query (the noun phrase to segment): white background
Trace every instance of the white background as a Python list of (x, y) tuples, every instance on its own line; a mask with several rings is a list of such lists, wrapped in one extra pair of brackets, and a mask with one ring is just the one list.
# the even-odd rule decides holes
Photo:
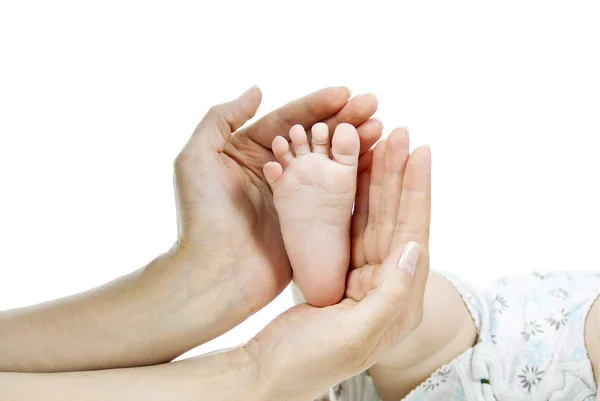
[[(347, 85), (356, 93), (375, 92), (381, 101), (378, 115), (385, 123), (387, 133), (396, 125), (409, 125), (413, 145), (431, 143), (433, 158), (432, 268), (451, 270), (480, 285), (500, 275), (537, 269), (554, 270), (600, 269), (600, 208), (598, 140), (600, 128), (600, 12), (593, 2), (466, 1), (436, 2), (320, 1), (118, 2), (2, 1), (0, 7), (0, 310), (22, 306), (82, 291), (134, 270), (169, 248), (176, 234), (172, 185), (172, 161), (209, 105), (233, 98), (255, 83), (265, 92), (259, 116), (287, 101), (324, 86)], [(229, 334), (196, 350), (192, 354), (243, 342), (292, 303), (287, 291), (271, 305)]]

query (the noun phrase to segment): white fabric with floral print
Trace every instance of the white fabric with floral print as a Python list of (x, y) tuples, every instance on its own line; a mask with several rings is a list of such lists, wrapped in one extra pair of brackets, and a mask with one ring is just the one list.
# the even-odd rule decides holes
[[(477, 344), (432, 374), (429, 378), (410, 393), (403, 401), (450, 401), (454, 400), (481, 401), (595, 401), (596, 388), (592, 368), (585, 346), (584, 337), (585, 320), (594, 301), (600, 292), (600, 274), (588, 272), (574, 273), (534, 273), (527, 275), (506, 277), (493, 282), (482, 290), (476, 290), (452, 274), (442, 272), (462, 296), (474, 320), (479, 336)], [(371, 379), (365, 372), (333, 387), (328, 398), (332, 401), (380, 401)], [(296, 301), (301, 301), (300, 295), (296, 293)]]

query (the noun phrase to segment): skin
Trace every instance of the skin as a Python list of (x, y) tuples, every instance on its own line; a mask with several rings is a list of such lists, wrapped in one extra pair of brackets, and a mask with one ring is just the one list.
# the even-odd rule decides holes
[[(595, 382), (600, 384), (600, 339), (598, 335), (600, 332), (600, 300), (596, 299), (589, 312), (585, 325), (584, 334), (585, 342), (589, 357), (591, 361), (594, 374)], [(600, 394), (597, 394), (596, 400), (600, 401)]]
[[(267, 399), (298, 399), (315, 395), (330, 386), (332, 382), (369, 368), (377, 389), (384, 401), (401, 398), (436, 369), (472, 345), (476, 339), (475, 328), (457, 293), (441, 276), (429, 273), (428, 240), (429, 236), (431, 172), (429, 149), (420, 148), (408, 156), (408, 135), (399, 129), (393, 133), (378, 157), (377, 149), (371, 155), (362, 148), (363, 160), (374, 159), (371, 171), (360, 177), (359, 187), (368, 187), (368, 197), (358, 195), (357, 210), (353, 232), (352, 270), (347, 287), (347, 299), (332, 307), (316, 309), (305, 304), (292, 309), (279, 317), (244, 348), (256, 362), (262, 383), (267, 383), (259, 392)], [(422, 253), (411, 281), (401, 275), (391, 280), (393, 255), (410, 239), (422, 244)], [(235, 137), (229, 142), (227, 129), (222, 129), (204, 146), (214, 148), (224, 166), (231, 167), (230, 160), (240, 160), (241, 156), (230, 149)], [(265, 183), (259, 172), (267, 157), (259, 163), (244, 163), (260, 179), (257, 183), (251, 174), (247, 183), (260, 191)], [(261, 237), (257, 234), (270, 235), (269, 229), (244, 236), (245, 241)], [(310, 350), (318, 343), (318, 354), (298, 353), (298, 349)], [(347, 337), (339, 336), (340, 327), (354, 328)], [(200, 242), (201, 248), (216, 249), (209, 247), (213, 237)], [(207, 158), (212, 167), (219, 165), (217, 158)], [(228, 182), (227, 177), (216, 174), (219, 183)], [(230, 132), (240, 125), (229, 122)], [(278, 232), (269, 238), (281, 238)], [(244, 240), (236, 243), (243, 249)], [(231, 122), (237, 114), (231, 112)], [(369, 166), (364, 160), (359, 166)], [(293, 373), (282, 377), (281, 372)], [(331, 341), (323, 343), (324, 336)], [(268, 150), (266, 155), (273, 160)], [(384, 290), (386, 283), (391, 286)]]
[(16, 401), (31, 401), (35, 400), (56, 401), (105, 401), (156, 400), (193, 401), (207, 399), (219, 401), (237, 399), (240, 394), (245, 394), (245, 399), (252, 401), (261, 400), (257, 385), (257, 373), (254, 362), (243, 349), (238, 348), (233, 350), (178, 362), (145, 367), (93, 371), (44, 374), (45, 373), (0, 373), (0, 399)]
[(415, 242), (403, 249), (392, 252), (378, 269), (384, 279), (369, 290), (360, 303), (348, 298), (335, 306), (318, 308), (303, 304), (286, 311), (272, 322), (245, 346), (184, 361), (147, 367), (52, 374), (34, 373), (0, 373), (0, 398), (20, 401), (39, 400), (165, 400), (187, 401), (209, 398), (213, 400), (228, 400), (242, 398), (251, 401), (298, 401), (312, 399), (329, 387), (371, 366), (392, 343), (399, 340), (417, 325), (418, 321), (400, 319), (403, 314), (415, 306), (410, 297), (417, 286), (413, 277), (419, 275), (417, 264), (420, 248)]
[[(247, 350), (255, 355), (266, 383), (274, 383), (269, 394), (276, 394), (276, 399), (296, 399), (294, 394), (304, 394), (310, 399), (329, 386), (319, 388), (320, 381), (314, 376), (335, 377), (336, 382), (368, 368), (380, 397), (385, 401), (400, 400), (437, 369), (473, 345), (477, 337), (474, 324), (458, 293), (441, 275), (429, 272), (429, 254), (428, 250), (431, 200), (431, 156), (428, 148), (419, 148), (409, 155), (408, 134), (404, 128), (392, 131), (388, 140), (378, 145), (372, 155), (372, 167), (360, 175), (352, 228), (352, 240), (351, 271), (348, 278), (346, 297), (341, 303), (327, 308), (314, 308), (304, 304), (290, 310), (277, 319), (248, 345)], [(377, 290), (391, 282), (389, 257), (409, 241), (421, 243), (421, 252), (413, 278), (396, 287), (399, 298), (386, 297)], [(586, 343), (597, 378), (600, 348), (597, 336), (600, 307), (597, 301), (591, 309), (585, 328)], [(282, 361), (290, 361), (299, 356), (298, 349), (311, 350), (310, 346), (298, 346), (304, 341), (308, 344), (321, 343), (318, 354), (297, 360), (298, 364), (307, 363), (305, 369), (295, 370), (292, 366), (273, 364), (272, 355), (283, 355)], [(360, 306), (366, 299), (387, 299), (390, 310), (401, 308), (394, 320), (392, 311), (380, 315), (374, 310), (367, 313)], [(365, 327), (373, 330), (374, 325), (348, 318), (358, 309), (357, 316), (384, 319), (379, 331), (364, 333)], [(346, 337), (339, 334), (348, 332), (343, 327), (352, 327), (353, 331)], [(293, 333), (288, 332), (291, 322), (298, 325)], [(363, 354), (365, 345), (373, 351), (367, 355)], [(341, 361), (335, 370), (332, 359)], [(348, 359), (348, 355), (361, 355), (358, 359)], [(297, 341), (297, 348), (285, 347)]]
[(308, 141), (303, 127), (295, 126), (290, 130), (293, 149), (284, 138), (278, 137), (273, 141), (273, 151), (279, 162), (265, 163), (264, 173), (273, 191), (274, 202), (280, 219), (282, 234), (293, 270), (293, 281), (300, 289), (306, 301), (313, 306), (328, 306), (338, 303), (343, 297), (350, 254), (350, 229), (352, 210), (355, 198), (357, 172), (359, 156), (359, 138), (355, 128), (348, 124), (341, 124), (336, 127), (330, 146), (326, 124), (318, 124), (312, 127), (312, 145)]
[[(431, 155), (428, 147), (417, 148), (411, 155), (408, 149), (408, 134), (404, 128), (393, 130), (387, 140), (380, 142), (375, 149), (371, 168), (360, 175), (352, 224), (352, 262), (346, 288), (347, 299), (341, 303), (361, 302), (372, 290), (386, 281), (381, 265), (392, 249), (400, 248), (410, 241), (416, 241), (422, 246), (416, 274), (409, 292), (409, 302), (401, 304), (404, 311), (388, 330), (387, 335), (394, 340), (389, 340), (372, 364), (362, 365), (363, 370), (368, 369), (379, 395), (384, 401), (401, 399), (439, 367), (448, 362), (474, 344), (476, 337), (475, 327), (460, 296), (451, 284), (440, 275), (429, 271), (428, 244), (429, 239), (431, 184)], [(320, 321), (313, 315), (310, 319), (313, 333), (326, 333), (328, 321)], [(345, 325), (336, 321), (339, 311), (328, 318), (340, 327), (335, 337), (346, 334)], [(323, 175), (332, 174), (325, 168), (319, 168)], [(310, 369), (320, 365), (316, 357)], [(321, 342), (327, 341), (326, 334), (321, 334)], [(330, 358), (337, 359), (341, 356), (332, 353)], [(351, 330), (359, 330), (362, 326), (358, 324)], [(302, 332), (303, 336), (309, 337), (308, 333)], [(302, 381), (297, 385), (302, 386), (306, 383)], [(406, 330), (407, 325), (413, 329)]]
[(213, 107), (204, 118), (175, 162), (175, 184), (177, 201), (179, 236), (173, 248), (141, 269), (90, 291), (39, 305), (0, 313), (0, 372), (57, 372), (120, 368), (165, 363), (234, 327), (275, 298), (290, 281), (290, 269), (279, 230), (279, 223), (268, 186), (262, 175), (262, 165), (275, 159), (268, 146), (277, 135), (285, 136), (293, 124), (309, 127), (320, 120), (332, 126), (344, 121), (358, 127), (363, 155), (381, 135), (381, 123), (371, 118), (378, 104), (372, 95), (361, 95), (350, 100), (347, 88), (327, 88), (292, 102), (243, 129), (239, 129), (256, 111), (261, 99), (261, 91), (254, 88), (235, 101)]
[[(370, 179), (371, 173), (366, 171), (359, 180), (357, 200), (353, 224), (355, 228), (353, 235), (355, 242), (353, 268), (348, 279), (346, 297), (341, 303), (323, 308), (313, 307), (306, 303), (298, 305), (277, 318), (248, 344), (248, 351), (258, 355), (260, 370), (266, 377), (264, 382), (277, 383), (273, 388), (286, 390), (267, 399), (295, 399), (296, 395), (305, 395), (304, 399), (315, 399), (330, 386), (317, 386), (321, 377), (333, 378), (336, 383), (375, 366), (388, 357), (394, 358), (393, 349), (404, 345), (411, 332), (420, 326), (423, 316), (422, 300), (428, 273), (427, 256), (424, 252), (426, 245), (421, 248), (421, 253), (411, 282), (392, 279), (389, 258), (412, 241), (405, 239), (391, 246), (381, 260), (371, 262), (359, 256), (371, 251), (371, 246), (357, 238), (364, 238), (366, 227), (379, 224), (378, 213), (369, 213), (369, 193), (381, 189), (381, 182)], [(388, 211), (398, 217), (391, 227), (393, 233), (402, 233), (408, 229), (428, 232), (431, 166), (429, 148), (418, 148), (409, 158), (408, 178), (403, 186), (396, 180), (393, 192), (403, 196), (402, 202), (395, 203)], [(282, 361), (296, 360), (300, 363), (306, 363), (304, 370), (274, 363), (272, 355), (283, 355)], [(363, 302), (369, 300), (387, 305), (388, 311), (380, 314), (374, 310), (367, 312)], [(401, 297), (386, 296), (378, 291), (387, 285), (394, 286)], [(374, 168), (383, 162), (382, 153), (376, 151), (373, 160)], [(375, 318), (381, 325), (379, 331), (372, 332), (372, 325), (365, 322)], [(294, 333), (287, 330), (292, 321), (294, 325)], [(312, 343), (320, 343), (317, 349), (310, 349)], [(290, 342), (298, 344), (296, 349), (287, 346)], [(365, 347), (371, 351), (365, 356), (364, 351)], [(378, 386), (377, 390), (385, 390), (385, 386)]]
[[(392, 132), (386, 141), (379, 143), (375, 149), (372, 168), (361, 176), (359, 180), (353, 228), (353, 267), (364, 265), (365, 260), (376, 265), (390, 245), (395, 246), (409, 240), (416, 241), (422, 245), (422, 253), (418, 263), (422, 266), (420, 272), (428, 271), (429, 208), (431, 198), (429, 169), (425, 166), (429, 161), (418, 148), (409, 158), (407, 133), (403, 128)], [(475, 326), (460, 296), (453, 286), (439, 274), (431, 272), (426, 280), (416, 282), (426, 285), (424, 293), (415, 294), (410, 298), (423, 294), (425, 301), (415, 303), (423, 308), (418, 314), (421, 318), (420, 324), (413, 330), (390, 347), (369, 370), (378, 393), (383, 401), (396, 401), (402, 399), (436, 370), (475, 344), (477, 337)], [(597, 384), (600, 370), (600, 342), (597, 334), (600, 330), (600, 303), (597, 299), (589, 313), (585, 326), (585, 340)], [(359, 300), (371, 283), (380, 280), (378, 267), (364, 268), (350, 272), (347, 294), (354, 299)], [(410, 210), (410, 219), (404, 218), (406, 210)], [(408, 315), (402, 315), (401, 319), (406, 319)]]
[[(269, 145), (278, 134), (289, 140), (288, 132), (292, 125), (299, 124), (307, 128), (322, 119), (327, 125), (334, 127), (343, 121), (356, 126), (360, 136), (361, 152), (368, 161), (368, 149), (380, 138), (382, 128), (379, 122), (370, 118), (376, 109), (376, 99), (370, 95), (358, 97), (346, 104), (348, 92), (343, 88), (330, 90), (330, 96), (313, 96), (292, 105), (306, 114), (301, 118), (294, 118), (288, 113), (266, 116), (261, 126), (250, 126), (240, 134), (230, 135), (256, 113), (262, 95), (258, 89), (252, 90), (236, 101), (221, 105), (209, 111), (176, 161), (176, 188), (179, 216), (179, 248), (191, 253), (194, 259), (207, 255), (226, 264), (234, 263), (243, 267), (237, 277), (237, 288), (243, 288), (243, 298), (252, 311), (259, 310), (281, 292), (289, 282), (291, 269), (285, 249), (271, 192), (262, 172), (264, 164), (275, 159)], [(185, 177), (202, 170), (203, 174), (192, 187)], [(341, 108), (333, 117), (326, 117)], [(208, 231), (203, 227), (217, 227)], [(219, 130), (205, 128), (218, 126)], [(210, 215), (202, 212), (211, 209)], [(217, 198), (219, 207), (214, 207)], [(321, 112), (324, 107), (328, 113)]]
[(378, 266), (390, 250), (401, 246), (409, 241), (416, 241), (421, 245), (422, 251), (415, 281), (417, 285), (413, 290), (414, 308), (399, 318), (400, 326), (407, 319), (417, 319), (420, 323), (411, 332), (390, 347), (369, 370), (382, 401), (396, 401), (403, 398), (437, 369), (450, 361), (476, 342), (475, 326), (460, 296), (451, 284), (440, 275), (434, 272), (429, 273), (429, 235), (431, 204), (431, 156), (429, 148), (422, 146), (409, 155), (409, 138), (406, 128), (400, 128), (391, 132), (388, 138), (377, 145), (374, 152), (372, 168), (362, 174), (359, 178), (354, 218), (352, 225), (352, 250), (351, 271), (348, 278), (347, 295), (353, 299), (360, 300), (372, 285), (382, 280)]
[[(252, 90), (232, 102), (211, 109), (176, 161), (175, 177), (179, 224), (179, 239), (171, 251), (159, 257), (143, 269), (94, 290), (50, 303), (1, 313), (3, 371), (0, 375), (0, 398), (13, 400), (152, 399), (192, 400), (206, 395), (216, 400), (233, 399), (242, 394), (246, 400), (301, 400), (371, 366), (388, 346), (413, 329), (418, 322), (410, 312), (411, 319), (399, 319), (416, 302), (408, 297), (424, 286), (414, 283), (413, 277), (424, 277), (417, 264), (420, 248), (415, 242), (403, 249), (391, 251), (378, 268), (385, 280), (373, 284), (361, 301), (349, 299), (328, 308), (318, 308), (302, 305), (285, 312), (245, 346), (176, 363), (160, 364), (182, 350), (216, 335), (272, 299), (289, 280), (290, 271), (278, 265), (280, 234), (271, 228), (277, 221), (263, 180), (252, 168), (252, 164), (264, 164), (261, 156), (270, 154), (255, 142), (260, 135), (250, 129), (236, 141), (243, 141), (237, 147), (231, 134), (256, 112), (261, 92)], [(306, 99), (283, 110), (302, 110), (307, 125), (313, 125), (318, 108)], [(298, 392), (282, 371), (288, 372), (305, 384)], [(268, 117), (265, 124), (284, 126), (289, 118)], [(224, 236), (219, 224), (232, 224), (235, 234)], [(345, 324), (348, 328), (346, 336), (336, 335)], [(308, 369), (314, 362), (321, 360), (318, 370)], [(361, 137), (361, 143), (369, 147), (372, 140)], [(320, 93), (316, 99), (332, 106)], [(135, 368), (122, 367), (143, 364), (157, 365)], [(78, 371), (70, 373), (22, 373), (27, 372), (61, 372)], [(264, 251), (267, 245), (272, 247), (272, 255)], [(298, 348), (309, 351), (298, 357)], [(330, 340), (322, 343), (322, 334)], [(375, 130), (373, 142), (380, 133)], [(215, 229), (210, 237), (205, 232)], [(325, 331), (316, 331), (315, 324)]]
[[(179, 239), (174, 247), (142, 269), (91, 291), (51, 303), (0, 313), (1, 398), (14, 400), (157, 399), (189, 400), (208, 395), (214, 400), (231, 399), (243, 394), (247, 400), (302, 400), (317, 396), (335, 383), (368, 369), (383, 400), (399, 400), (435, 370), (475, 343), (474, 326), (456, 291), (440, 276), (429, 272), (428, 248), (431, 192), (431, 156), (428, 148), (419, 148), (409, 155), (407, 132), (398, 128), (372, 152), (366, 151), (381, 133), (381, 125), (369, 116), (356, 117), (357, 101), (348, 104), (333, 112), (335, 102), (322, 96), (293, 103), (247, 128), (238, 130), (256, 111), (261, 94), (254, 89), (236, 101), (212, 108), (175, 162), (175, 181), (178, 204)], [(344, 120), (358, 127), (361, 138), (360, 174), (352, 232), (351, 269), (343, 302), (323, 309), (301, 304), (279, 316), (245, 346), (176, 363), (160, 364), (229, 329), (273, 299), (289, 281), (290, 269), (285, 256), (270, 193), (261, 171), (263, 164), (274, 159), (267, 144), (293, 121), (308, 127), (321, 118), (333, 126)], [(593, 363), (599, 359), (596, 339), (598, 307), (595, 303), (586, 326), (586, 340)], [(17, 372), (51, 372), (120, 368), (116, 369), (53, 374)], [(329, 118), (319, 114), (322, 107), (332, 111)], [(326, 96), (333, 96), (344, 88), (331, 88)], [(419, 242), (402, 253), (409, 241)], [(159, 364), (141, 368), (124, 367)], [(289, 110), (296, 110), (295, 120)], [(232, 227), (229, 233), (221, 227)]]

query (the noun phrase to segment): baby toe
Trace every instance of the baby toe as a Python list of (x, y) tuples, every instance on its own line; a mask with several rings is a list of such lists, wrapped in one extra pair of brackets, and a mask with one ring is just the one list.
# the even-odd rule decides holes
[(313, 153), (322, 154), (329, 156), (330, 149), (329, 136), (329, 131), (328, 126), (324, 123), (316, 123), (312, 128), (312, 149)]
[(333, 160), (341, 164), (352, 166), (357, 166), (360, 149), (360, 140), (356, 128), (349, 124), (344, 123), (338, 125), (335, 130), (332, 140), (332, 150)]
[(289, 134), (292, 144), (296, 156), (301, 156), (307, 154), (311, 152), (309, 143), (308, 142), (307, 135), (305, 129), (300, 125), (295, 125), (290, 129)]
[(279, 162), (281, 163), (282, 167), (286, 167), (289, 163), (293, 161), (294, 157), (290, 151), (289, 143), (286, 139), (278, 135), (272, 142), (272, 149), (273, 153)]

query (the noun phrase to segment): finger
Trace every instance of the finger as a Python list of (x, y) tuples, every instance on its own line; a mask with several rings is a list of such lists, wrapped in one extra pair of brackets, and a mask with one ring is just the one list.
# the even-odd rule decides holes
[(321, 154), (325, 155), (329, 158), (330, 146), (330, 140), (328, 126), (324, 123), (316, 123), (312, 128), (312, 152), (316, 154)]
[(345, 296), (359, 303), (368, 293), (372, 289), (376, 287), (375, 279), (377, 276), (378, 270), (382, 267), (379, 265), (367, 265), (363, 264), (361, 267), (351, 270), (348, 275), (346, 282)]
[(402, 191), (403, 178), (409, 154), (409, 139), (407, 130), (404, 128), (397, 128), (391, 132), (386, 141), (385, 162), (381, 199), (381, 204), (377, 232), (377, 250), (381, 261), (389, 253), (394, 235)]
[(374, 151), (373, 147), (359, 157), (358, 172), (358, 174), (362, 173), (362, 172), (371, 168)]
[[(407, 307), (412, 301), (410, 297), (413, 278), (416, 273), (420, 252), (420, 246), (414, 242), (410, 242), (406, 246), (395, 251), (386, 258), (382, 264), (379, 273), (380, 279), (370, 280), (378, 285), (369, 289), (363, 288), (364, 296), (355, 306), (352, 311), (354, 315), (355, 326), (360, 333), (367, 338), (381, 339), (390, 326), (404, 313), (408, 313)], [(398, 332), (413, 330), (413, 327), (406, 327)], [(407, 324), (412, 322), (407, 319)]]
[(374, 150), (373, 146), (381, 137), (383, 129), (383, 124), (379, 119), (373, 118), (368, 120), (357, 128), (361, 143), (361, 154), (359, 158), (358, 172), (359, 174), (365, 170), (371, 168), (372, 159)]
[(385, 165), (385, 158), (386, 144), (385, 140), (377, 144), (374, 151), (370, 177), (368, 218), (367, 225), (365, 232), (365, 257), (368, 263), (377, 264), (381, 263), (377, 250), (377, 223), (379, 219), (380, 203)]
[[(345, 295), (358, 303), (369, 294), (368, 293), (381, 286), (386, 278), (386, 265), (384, 260), (384, 263), (377, 265), (365, 265), (357, 269), (352, 270), (348, 275), (346, 286), (346, 291)], [(399, 262), (402, 254), (411, 248), (409, 246), (409, 244), (416, 244), (413, 242), (408, 242), (410, 243), (401, 248), (397, 249), (388, 255), (385, 260), (392, 258)], [(422, 252), (419, 244), (419, 253), (422, 258)], [(412, 247), (415, 245), (410, 245)], [(412, 274), (410, 271), (408, 273)]]
[(221, 153), (231, 138), (231, 134), (241, 127), (243, 124), (254, 116), (260, 104), (262, 96), (260, 89), (256, 87), (252, 87), (238, 98), (232, 101), (212, 107), (207, 113), (197, 127), (186, 145), (184, 149), (184, 153), (195, 153), (210, 149)]
[(352, 243), (351, 250), (351, 268), (358, 268), (364, 266), (367, 262), (364, 253), (364, 236), (368, 218), (370, 172), (367, 170), (361, 174), (358, 179), (354, 208), (352, 219), (351, 232)]
[(293, 147), (294, 152), (296, 156), (301, 156), (312, 152), (309, 145), (306, 132), (301, 125), (294, 125), (290, 130), (289, 134)]
[(263, 166), (263, 171), (265, 178), (269, 184), (269, 185), (273, 186), (278, 178), (283, 174), (283, 168), (280, 163), (274, 162), (268, 162)]
[(361, 155), (362, 155), (369, 151), (376, 142), (381, 138), (383, 131), (383, 123), (379, 119), (375, 118), (371, 118), (360, 125), (357, 128), (358, 133), (361, 140)]
[(429, 250), (429, 244), (425, 242), (421, 248), (421, 252), (414, 275), (411, 289), (410, 298), (414, 303), (414, 312), (418, 315), (423, 316), (423, 307), (425, 299), (425, 292), (429, 276), (430, 261)]
[[(377, 110), (377, 98), (371, 94), (363, 94), (350, 99), (344, 107), (337, 113), (324, 121), (327, 125), (331, 134), (332, 134), (337, 126), (342, 123), (347, 123), (352, 125), (358, 127), (369, 120)], [(361, 153), (363, 153), (369, 149), (373, 144), (372, 139), (374, 134), (371, 128), (362, 133), (368, 136), (366, 140), (361, 140)], [(309, 130), (309, 136), (312, 134)]]
[(402, 194), (398, 211), (397, 220), (392, 247), (396, 247), (411, 240), (417, 241), (421, 244), (425, 244), (428, 240), (429, 236), (430, 217), (431, 207), (431, 157), (429, 149), (426, 145), (416, 149), (410, 156), (408, 160), (403, 180)]
[(287, 140), (280, 136), (277, 136), (273, 141), (272, 147), (273, 153), (283, 168), (284, 168), (290, 163), (294, 160), (294, 157), (290, 151), (289, 144)]
[(358, 134), (355, 127), (349, 124), (343, 123), (336, 127), (332, 140), (331, 152), (333, 160), (343, 165), (350, 166), (357, 168), (358, 164), (360, 145)]
[(331, 131), (332, 133), (337, 126), (342, 123), (347, 123), (357, 127), (365, 122), (373, 116), (377, 109), (378, 101), (376, 97), (371, 94), (363, 94), (354, 97), (348, 101), (346, 105), (337, 113), (323, 121), (328, 125), (330, 133)]
[(403, 187), (396, 227), (392, 244), (393, 248), (410, 241), (416, 241), (421, 245), (422, 250), (415, 275), (415, 295), (418, 305), (422, 305), (422, 298), (427, 281), (429, 266), (429, 241), (431, 206), (431, 154), (428, 146), (415, 149), (408, 160), (403, 183)]
[(243, 131), (244, 135), (248, 135), (251, 139), (265, 147), (270, 148), (274, 138), (279, 135), (289, 140), (288, 134), (291, 127), (296, 124), (301, 124), (304, 128), (309, 127), (334, 115), (346, 105), (350, 96), (350, 90), (344, 87), (331, 87), (323, 89), (291, 102), (272, 112), (266, 115), (251, 125)]

